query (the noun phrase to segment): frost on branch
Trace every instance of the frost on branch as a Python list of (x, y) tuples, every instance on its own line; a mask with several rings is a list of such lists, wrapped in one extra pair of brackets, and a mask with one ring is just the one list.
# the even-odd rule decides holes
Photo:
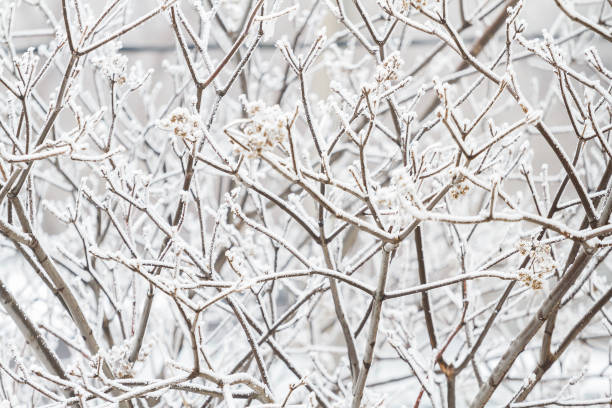
[(477, 0), (178, 0), (25, 0), (0, 2), (0, 120), (0, 346), (0, 406), (5, 407), (320, 407), (325, 408), (601, 406), (610, 404), (612, 207), (612, 65), (610, 58), (612, 11), (610, 0), (553, 1)]

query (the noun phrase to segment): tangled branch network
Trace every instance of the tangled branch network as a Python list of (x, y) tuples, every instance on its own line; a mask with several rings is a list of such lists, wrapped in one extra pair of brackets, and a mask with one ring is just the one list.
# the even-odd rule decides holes
[(611, 0), (20, 0), (0, 2), (0, 408), (17, 407), (437, 407), (491, 407), (610, 406), (612, 402), (612, 294), (610, 252), (612, 248), (612, 5)]

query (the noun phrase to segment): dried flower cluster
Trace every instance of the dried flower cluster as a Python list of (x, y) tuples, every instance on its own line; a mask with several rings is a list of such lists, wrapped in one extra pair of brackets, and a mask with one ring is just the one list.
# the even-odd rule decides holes
[(382, 83), (386, 81), (393, 81), (399, 79), (400, 69), (403, 65), (403, 61), (400, 56), (398, 52), (394, 52), (385, 59), (381, 64), (377, 66), (376, 70), (375, 79), (377, 83)]
[(528, 267), (522, 268), (518, 271), (519, 280), (525, 284), (535, 290), (542, 289), (544, 278), (556, 270), (556, 265), (551, 255), (551, 249), (550, 245), (542, 243), (538, 241), (531, 241), (521, 240), (517, 245), (517, 249), (522, 256), (529, 257)]
[(127, 79), (127, 66), (128, 58), (124, 55), (117, 53), (112, 53), (109, 55), (98, 58), (94, 58), (93, 63), (99, 67), (103, 76), (109, 80), (118, 84), (119, 85), (123, 85)]
[(198, 115), (191, 113), (187, 108), (179, 107), (173, 110), (168, 116), (159, 122), (159, 128), (166, 130), (171, 131), (174, 135), (191, 142), (195, 141), (201, 131), (200, 119)]
[(391, 177), (389, 186), (381, 187), (376, 191), (376, 204), (383, 210), (388, 210), (391, 216), (394, 225), (399, 226), (406, 225), (413, 220), (410, 210), (415, 207), (420, 208), (421, 206), (418, 200), (418, 187), (408, 169), (403, 167), (393, 171)]
[(245, 110), (248, 116), (248, 120), (242, 128), (249, 157), (256, 157), (264, 151), (269, 151), (280, 145), (286, 140), (288, 132), (287, 128), (289, 121), (289, 115), (283, 112), (278, 105), (268, 106), (261, 100), (247, 102), (245, 105)]

